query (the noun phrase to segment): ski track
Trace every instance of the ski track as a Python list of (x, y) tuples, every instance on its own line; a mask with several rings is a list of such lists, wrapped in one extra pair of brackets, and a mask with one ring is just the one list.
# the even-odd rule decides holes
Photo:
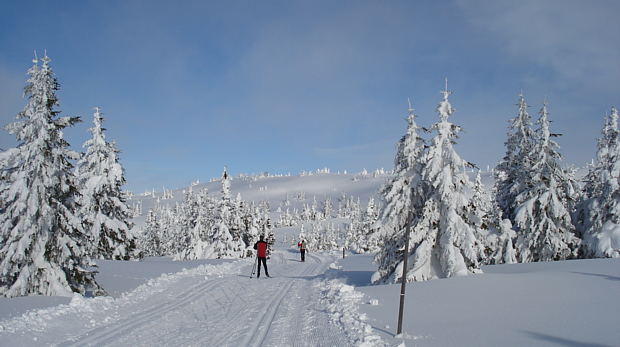
[(249, 278), (253, 263), (249, 261), (237, 263), (237, 273), (228, 274), (223, 277), (210, 279), (195, 273), (177, 276), (143, 296), (121, 302), (113, 300), (105, 307), (57, 316), (43, 324), (26, 324), (11, 332), (5, 331), (0, 334), (0, 345), (15, 345), (90, 346), (229, 346), (233, 347), (286, 346), (347, 346), (347, 340), (341, 329), (329, 323), (329, 319), (324, 307), (320, 307), (319, 293), (313, 285), (321, 279), (326, 269), (335, 258), (325, 254), (307, 254), (305, 263), (300, 262), (297, 254), (289, 252), (275, 252), (268, 262), (269, 271), (273, 278)]

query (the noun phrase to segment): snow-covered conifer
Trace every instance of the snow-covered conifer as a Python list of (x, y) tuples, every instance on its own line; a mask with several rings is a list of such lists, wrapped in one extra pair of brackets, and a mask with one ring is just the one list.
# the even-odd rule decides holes
[(490, 221), (492, 217), (490, 214), (491, 212), (491, 205), (488, 197), (484, 189), (484, 184), (482, 184), (480, 171), (478, 171), (472, 190), (473, 191), (468, 210), (469, 212), (468, 219), (473, 226), (476, 239), (480, 241), (477, 245), (479, 254), (484, 258), (487, 254), (492, 252), (492, 247), (487, 238), (490, 232)]
[(71, 296), (73, 292), (85, 293), (87, 287), (92, 285), (95, 295), (104, 294), (95, 280), (95, 273), (86, 269), (93, 264), (88, 254), (87, 241), (81, 219), (76, 214), (75, 200), (79, 185), (71, 171), (72, 167), (70, 160), (79, 160), (79, 154), (68, 149), (69, 145), (64, 138), (63, 129), (80, 121), (78, 117), (58, 117), (59, 111), (53, 110), (58, 104), (56, 93), (59, 85), (49, 65), (50, 59), (45, 55), (41, 68), (36, 57), (33, 66), (28, 70), (29, 78), (23, 95), (28, 96), (28, 103), (13, 122), (2, 128), (15, 136), (19, 146), (0, 152), (0, 257), (0, 295), (11, 297), (30, 295), (52, 295)]
[(299, 235), (298, 233), (298, 238), (297, 238), (299, 242), (304, 241), (302, 240), (307, 240), (307, 237), (304, 225), (304, 223), (301, 223), (300, 230)]
[(607, 118), (602, 131), (602, 137), (598, 139), (597, 162), (591, 166), (585, 178), (584, 194), (579, 204), (577, 215), (577, 225), (583, 237), (583, 243), (582, 252), (584, 257), (609, 257), (616, 256), (620, 250), (613, 246), (612, 242), (602, 242), (605, 224), (620, 224), (620, 131), (618, 122), (619, 116), (616, 108), (612, 107), (611, 113)]
[(85, 154), (77, 163), (76, 175), (80, 183), (80, 215), (87, 225), (89, 238), (92, 248), (92, 257), (121, 260), (127, 260), (131, 258), (136, 246), (133, 236), (130, 231), (132, 224), (130, 220), (131, 212), (126, 205), (121, 188), (125, 183), (124, 172), (118, 158), (119, 151), (115, 148), (115, 143), (109, 143), (105, 140), (104, 129), (101, 125), (104, 120), (100, 111), (96, 107), (93, 122), (94, 126), (88, 129), (94, 136), (82, 145), (87, 148)]
[(495, 170), (498, 174), (497, 180), (495, 186), (496, 198), (505, 217), (510, 219), (514, 222), (515, 218), (516, 202), (516, 197), (527, 189), (528, 176), (533, 164), (531, 155), (537, 136), (535, 132), (532, 128), (532, 123), (530, 117), (527, 112), (528, 105), (525, 103), (523, 94), (520, 94), (520, 98), (518, 104), (518, 115), (514, 118), (510, 119), (510, 123), (508, 137), (505, 143), (506, 149), (506, 154), (502, 161), (496, 166)]
[(291, 248), (295, 248), (297, 247), (297, 243), (294, 235), (295, 234), (291, 235)]
[(512, 228), (512, 224), (509, 219), (503, 219), (502, 217), (503, 213), (499, 207), (497, 201), (492, 201), (486, 220), (489, 229), (489, 233), (487, 236), (488, 248), (485, 248), (485, 264), (490, 264), (494, 265), (499, 264), (511, 264), (517, 262), (516, 253), (513, 244), (517, 236), (516, 232)]
[[(373, 275), (373, 282), (393, 283), (401, 281), (403, 253), (402, 249), (404, 241), (403, 233), (406, 226), (407, 214), (411, 206), (415, 212), (410, 242), (411, 261), (406, 277), (406, 281), (425, 280), (437, 277), (452, 277), (480, 271), (478, 259), (479, 255), (475, 233), (471, 223), (467, 218), (469, 202), (463, 188), (472, 186), (464, 169), (473, 166), (458, 156), (453, 147), (461, 128), (449, 122), (448, 118), (454, 111), (448, 99), (449, 93), (446, 88), (437, 109), (439, 121), (430, 127), (428, 131), (436, 131), (437, 135), (432, 138), (428, 151), (421, 157), (405, 154), (405, 158), (411, 158), (408, 169), (414, 172), (402, 174), (406, 178), (397, 186), (389, 187), (388, 194), (395, 189), (401, 197), (399, 200), (388, 200), (387, 217), (384, 223), (388, 237), (383, 248), (374, 258), (379, 264), (378, 272)], [(413, 152), (419, 155), (420, 147), (413, 147), (418, 150)]]
[(578, 197), (579, 188), (573, 176), (573, 172), (562, 168), (558, 162), (563, 156), (555, 149), (560, 147), (552, 138), (558, 135), (550, 133), (546, 100), (540, 112), (540, 117), (536, 123), (540, 127), (537, 131), (537, 139), (529, 156), (532, 164), (530, 173), (523, 185), (528, 188), (515, 197), (516, 207), (514, 214), (515, 224), (518, 230), (517, 251), (518, 262), (527, 262), (561, 260), (575, 257), (580, 240), (575, 236), (570, 214), (570, 208), (575, 202)]
[[(413, 110), (410, 105), (408, 111), (406, 134), (397, 142), (394, 164), (395, 177), (387, 181), (381, 188), (380, 193), (386, 205), (381, 215), (381, 225), (379, 231), (384, 241), (384, 246), (376, 255), (373, 262), (378, 264), (380, 276), (385, 280), (393, 273), (399, 263), (403, 261), (404, 245), (404, 235), (409, 211), (413, 208), (412, 203), (420, 203), (424, 198), (425, 194), (422, 180), (423, 158), (425, 151), (425, 141), (420, 136), (421, 127), (417, 125), (415, 120), (417, 116), (413, 114)], [(348, 234), (345, 238), (345, 245), (348, 245)]]
[(161, 243), (159, 223), (158, 224), (157, 216), (151, 207), (147, 213), (147, 215), (144, 228), (139, 238), (139, 246), (143, 253), (147, 256), (158, 256), (162, 255), (161, 248)]
[(325, 219), (329, 219), (332, 218), (333, 207), (333, 203), (331, 199), (326, 195), (324, 196), (323, 207), (323, 214)]
[(317, 251), (322, 249), (321, 240), (321, 238), (320, 223), (312, 223), (312, 228), (310, 232), (306, 241), (307, 241), (308, 245), (308, 251)]

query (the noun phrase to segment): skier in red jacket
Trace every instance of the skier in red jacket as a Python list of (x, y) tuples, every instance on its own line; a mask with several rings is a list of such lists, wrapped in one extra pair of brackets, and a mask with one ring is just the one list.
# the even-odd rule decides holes
[(269, 277), (268, 271), (266, 263), (266, 256), (267, 244), (264, 240), (264, 236), (262, 234), (259, 241), (255, 243), (254, 248), (257, 252), (258, 265), (257, 266), (257, 278), (261, 277), (260, 276), (261, 271), (261, 261), (264, 267), (266, 276)]

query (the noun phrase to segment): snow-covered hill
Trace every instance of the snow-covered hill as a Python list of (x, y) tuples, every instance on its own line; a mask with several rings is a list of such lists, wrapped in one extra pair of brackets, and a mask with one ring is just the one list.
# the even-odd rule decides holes
[[(311, 204), (314, 197), (320, 204), (326, 196), (332, 199), (337, 207), (338, 200), (343, 192), (348, 196), (359, 198), (364, 205), (371, 196), (379, 199), (377, 193), (380, 187), (390, 175), (386, 174), (373, 175), (373, 173), (365, 174), (313, 173), (308, 173), (292, 176), (271, 176), (267, 177), (263, 175), (232, 178), (230, 190), (233, 196), (240, 194), (242, 200), (258, 203), (262, 200), (269, 200), (272, 212), (270, 218), (275, 222), (278, 207), (302, 210), (303, 204)], [(162, 186), (161, 190), (155, 189), (156, 195), (143, 193), (138, 195), (133, 195), (126, 203), (131, 206), (141, 203), (143, 215), (133, 219), (137, 226), (143, 225), (148, 209), (158, 205), (162, 207), (183, 201), (189, 187), (170, 189)], [(222, 184), (220, 180), (212, 180), (207, 182), (192, 184), (191, 188), (195, 194), (204, 188), (208, 189), (210, 195), (217, 197), (221, 195)], [(172, 198), (163, 199), (163, 189), (172, 193)], [(305, 195), (305, 199), (301, 200), (295, 199), (301, 191)], [(281, 206), (287, 196), (290, 202), (290, 206)]]

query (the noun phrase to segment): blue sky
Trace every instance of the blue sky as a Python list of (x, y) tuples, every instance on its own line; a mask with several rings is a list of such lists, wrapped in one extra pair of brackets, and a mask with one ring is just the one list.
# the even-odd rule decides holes
[[(408, 97), (422, 127), (437, 121), (435, 110), (448, 77), (451, 103), (458, 112), (449, 120), (465, 129), (455, 148), (462, 157), (484, 169), (495, 166), (504, 154), (508, 120), (516, 115), (518, 96), (522, 90), (534, 121), (546, 95), (552, 132), (564, 134), (558, 139), (565, 164), (584, 165), (595, 157), (596, 141), (610, 106), (620, 107), (620, 31), (618, 27), (619, 1), (175, 1), (4, 1), (0, 13), (0, 124), (7, 125), (26, 104), (21, 95), (35, 49), (40, 56), (46, 50), (62, 89), (58, 93), (62, 115), (81, 116), (84, 122), (66, 131), (66, 138), (76, 151), (89, 136), (94, 106), (103, 110), (108, 141), (116, 140), (128, 183), (124, 188), (137, 191), (187, 186), (192, 181), (219, 177), (225, 164), (231, 174), (269, 172), (276, 174), (292, 174), (327, 167), (333, 172), (392, 169), (396, 141), (405, 133)], [(14, 137), (1, 130), (0, 148), (15, 147)]]

